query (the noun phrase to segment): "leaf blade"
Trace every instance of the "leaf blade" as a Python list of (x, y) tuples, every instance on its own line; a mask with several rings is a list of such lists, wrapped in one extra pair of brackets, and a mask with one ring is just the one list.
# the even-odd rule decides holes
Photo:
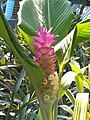
[[(42, 26), (48, 28), (46, 29), (50, 29), (52, 26), (53, 30), (52, 28), (52, 33), (57, 34), (55, 35), (59, 35), (58, 40), (59, 42), (68, 32), (69, 28), (71, 24), (71, 21), (73, 17), (73, 14), (71, 10), (71, 5), (69, 1), (67, 0), (55, 0), (57, 1), (51, 0), (23, 0), (21, 3), (19, 13), (18, 11), (19, 20), (18, 24), (21, 29), (29, 35), (34, 33), (34, 35), (37, 30), (39, 26), (40, 27)], [(64, 29), (64, 26), (67, 26), (67, 29)], [(30, 21), (28, 18), (29, 15)], [(23, 13), (27, 13), (27, 15), (25, 14)]]

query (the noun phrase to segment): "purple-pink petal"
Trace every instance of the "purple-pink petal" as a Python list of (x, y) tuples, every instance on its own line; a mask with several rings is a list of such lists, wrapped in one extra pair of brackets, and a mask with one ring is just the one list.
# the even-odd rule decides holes
[(39, 28), (37, 32), (37, 36), (32, 36), (31, 38), (35, 40), (36, 41), (33, 45), (35, 48), (35, 56), (36, 60), (35, 58), (35, 63), (44, 70), (45, 74), (46, 77), (51, 74), (54, 73), (55, 69), (56, 55), (54, 52), (54, 50), (51, 46), (55, 41), (55, 37), (54, 35), (49, 33), (46, 28)]
[(42, 47), (42, 43), (38, 42), (34, 43), (33, 42), (33, 46), (37, 49)]
[(41, 37), (35, 36), (31, 36), (31, 38), (39, 42), (43, 43), (43, 39)]
[(50, 47), (55, 41), (55, 36), (52, 34), (48, 33), (47, 29), (45, 28), (39, 28), (37, 32), (38, 34), (38, 36), (32, 36), (30, 37), (38, 42), (41, 42), (43, 46)]

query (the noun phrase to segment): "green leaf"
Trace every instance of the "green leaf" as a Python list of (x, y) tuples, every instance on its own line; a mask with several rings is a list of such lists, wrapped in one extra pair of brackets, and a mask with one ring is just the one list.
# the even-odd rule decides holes
[(57, 107), (61, 107), (62, 109), (66, 111), (72, 115), (73, 115), (73, 110), (69, 107), (66, 105), (60, 105)]
[(21, 46), (19, 44), (14, 34), (12, 29), (11, 29), (9, 25), (5, 19), (5, 18), (2, 12), (1, 7), (0, 8), (0, 29), (2, 29), (0, 32), (0, 36), (4, 39), (7, 45), (10, 46), (10, 47), (13, 52), (17, 57), (18, 58), (25, 69), (33, 84), (34, 84), (34, 88), (37, 84), (38, 85), (42, 84), (43, 78), (44, 80), (43, 71), (34, 64), (31, 58), (29, 58), (29, 57), (25, 52)]
[(64, 75), (63, 76), (61, 79), (61, 83), (59, 93), (59, 98), (61, 98), (66, 92), (74, 79), (76, 75), (74, 72), (70, 71), (68, 72)]
[[(25, 54), (25, 52), (19, 44), (12, 30), (9, 26), (6, 20), (5, 19), (5, 18), (1, 10), (1, 9), (0, 7), (0, 12), (1, 20), (9, 38), (10, 39), (6, 39), (3, 35), (3, 32), (0, 32), (0, 34), (4, 39), (7, 45), (10, 46), (13, 52), (17, 57), (20, 61), (23, 67), (25, 68), (28, 78), (32, 83), (37, 96), (39, 101), (40, 106), (42, 113), (43, 119), (45, 119), (45, 120), (50, 116), (49, 114), (51, 108), (51, 101), (50, 104), (50, 105), (48, 105), (46, 106), (46, 105), (43, 100), (43, 95), (42, 97), (39, 87), (40, 89), (40, 85), (42, 85), (44, 78), (43, 70), (39, 68), (33, 63), (32, 58), (31, 60), (27, 54)], [(2, 26), (1, 22), (0, 24), (0, 28)], [(7, 120), (9, 115), (9, 113), (7, 116)], [(47, 108), (47, 107), (48, 106), (50, 107)], [(47, 112), (48, 110), (49, 112)], [(43, 109), (44, 108), (46, 109)]]
[[(19, 120), (25, 120), (25, 115), (27, 107), (26, 105), (26, 107), (19, 111)], [(23, 101), (23, 105), (28, 102), (30, 98), (30, 94), (27, 94), (24, 99)]]
[(86, 66), (82, 68), (81, 69), (82, 74), (84, 74), (88, 67), (89, 66)]
[(72, 45), (75, 45), (70, 47), (72, 47), (72, 52), (76, 44), (77, 45), (79, 43), (83, 42), (90, 39), (90, 19), (87, 19), (87, 20), (77, 23), (74, 29), (63, 39), (62, 38), (62, 42), (61, 40), (58, 44), (54, 46), (54, 50), (57, 51), (60, 49), (62, 49), (64, 53), (65, 53), (65, 52), (68, 48), (69, 45), (72, 41)]
[[(0, 31), (0, 37), (4, 38), (5, 39), (9, 40), (9, 37), (7, 31), (3, 22), (1, 14), (2, 14), (0, 9), (0, 29), (3, 29)], [(1, 8), (0, 8), (1, 9)]]
[(19, 89), (23, 79), (25, 77), (26, 73), (27, 72), (23, 69), (22, 69), (16, 82), (14, 88), (13, 92), (13, 96), (14, 98)]
[[(1, 9), (0, 7), (0, 28), (2, 28), (2, 31), (0, 31), (0, 35), (5, 41), (7, 45), (11, 47), (11, 49), (14, 53), (20, 57), (21, 54), (21, 57), (25, 57), (23, 58), (30, 64), (35, 67), (35, 66), (32, 62), (30, 58), (27, 56), (22, 48), (19, 44), (13, 32), (13, 31), (9, 25), (7, 21), (6, 21)], [(20, 55), (18, 55), (19, 53)]]
[(76, 85), (78, 92), (83, 92), (84, 87), (83, 89), (84, 82), (83, 77), (84, 76), (80, 73), (79, 73), (75, 76), (76, 84)]
[(24, 41), (28, 44), (28, 48), (30, 51), (34, 51), (35, 48), (34, 48), (32, 44), (35, 42), (34, 40), (30, 38), (30, 36), (25, 33), (22, 29), (19, 28), (21, 27), (18, 27), (19, 31), (24, 39)]
[(85, 78), (84, 79), (84, 87), (88, 89), (89, 91), (90, 89), (90, 80)]
[[(54, 51), (59, 54), (56, 55), (59, 56), (63, 55), (62, 56), (61, 58), (59, 57), (60, 59), (59, 60), (61, 65), (62, 62), (66, 64), (70, 59), (71, 56), (73, 52), (76, 45), (80, 43), (90, 39), (90, 19), (88, 19), (86, 20), (81, 22), (77, 24), (76, 25), (74, 29), (61, 41), (56, 45), (54, 47)], [(64, 52), (61, 52), (64, 54), (60, 54), (59, 52), (60, 50)]]
[[(88, 75), (87, 76), (83, 76), (84, 78), (84, 86), (88, 89), (90, 90), (90, 63), (89, 65), (81, 69), (83, 70), (85, 68), (88, 68)], [(86, 70), (87, 69), (85, 69), (85, 70)], [(84, 75), (84, 72), (83, 73)]]
[(74, 72), (78, 74), (79, 73), (81, 73), (79, 62), (78, 64), (76, 61), (72, 61), (69, 63), (72, 70)]
[[(35, 34), (37, 29), (41, 26), (46, 27), (48, 29), (53, 28), (52, 31), (55, 35), (59, 35), (59, 37), (57, 38), (59, 41), (67, 34), (70, 27), (71, 21), (73, 17), (73, 15), (71, 9), (71, 3), (67, 0), (42, 0), (44, 1), (40, 0), (22, 0), (24, 1), (20, 2), (20, 9), (18, 13), (18, 17), (19, 19), (18, 24), (21, 29), (29, 35)], [(66, 30), (65, 28), (66, 26)]]
[(78, 93), (76, 97), (76, 100), (74, 110), (73, 120), (86, 120), (86, 115), (89, 101), (89, 93)]
[(39, 110), (39, 111), (37, 115), (36, 120), (42, 120), (42, 115), (40, 109)]
[[(22, 109), (26, 109), (28, 105), (31, 105), (37, 101), (37, 98), (30, 98), (28, 102), (24, 103), (19, 109), (20, 110), (17, 110), (14, 117), (13, 116), (13, 120), (16, 120), (16, 116), (22, 111), (24, 110)], [(28, 98), (28, 95), (27, 96)]]
[(81, 22), (76, 25), (77, 31), (76, 40), (76, 44), (83, 42), (86, 40), (90, 39), (90, 18), (86, 20)]
[(75, 98), (72, 92), (68, 89), (65, 94), (71, 102), (71, 103), (75, 104)]
[(59, 64), (63, 64), (61, 63), (65, 64), (70, 60), (72, 47), (73, 41), (73, 37), (75, 30), (74, 28), (64, 39), (54, 46), (54, 51), (56, 52), (59, 63)]

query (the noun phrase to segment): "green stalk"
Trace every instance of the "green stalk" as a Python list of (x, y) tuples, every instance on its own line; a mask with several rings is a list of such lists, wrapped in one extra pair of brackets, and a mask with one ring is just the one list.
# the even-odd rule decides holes
[(38, 98), (40, 107), (43, 120), (56, 120), (54, 119), (53, 118), (52, 106), (46, 103), (47, 104), (45, 104), (39, 94)]
[(51, 108), (49, 109), (46, 105), (47, 109), (45, 110), (47, 115), (47, 120), (53, 120), (52, 115), (52, 109)]
[[(36, 96), (37, 96), (39, 103), (40, 106), (40, 110), (41, 110), (42, 118), (43, 118), (43, 120), (49, 120), (47, 119), (47, 115), (45, 109), (44, 109), (44, 103), (43, 103), (42, 97), (39, 90), (38, 90), (37, 86), (33, 83), (34, 88), (36, 93)], [(33, 82), (33, 81), (32, 81)]]
[(53, 118), (52, 105), (53, 104), (45, 103), (44, 102), (42, 96), (40, 93), (40, 92), (35, 85), (34, 88), (36, 92), (37, 97), (39, 102), (41, 112), (43, 120), (56, 120)]
[(52, 108), (52, 110), (53, 120), (57, 120), (57, 114), (58, 108), (57, 110), (58, 106), (58, 99), (57, 99), (54, 104)]
[[(57, 116), (58, 106), (58, 98), (59, 90), (58, 88), (57, 97), (57, 98), (54, 103), (52, 107), (52, 111), (51, 109), (52, 113), (52, 117), (50, 118), (53, 118), (49, 120), (57, 120)], [(58, 76), (59, 82), (59, 87), (61, 83), (61, 77), (63, 72), (64, 66), (63, 64), (59, 66), (59, 78)]]
[(43, 120), (48, 120), (46, 112), (44, 108), (43, 103), (40, 99), (39, 102), (40, 107)]

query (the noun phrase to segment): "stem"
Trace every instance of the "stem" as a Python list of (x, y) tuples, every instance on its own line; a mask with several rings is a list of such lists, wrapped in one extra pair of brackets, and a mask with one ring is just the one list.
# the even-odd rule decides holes
[(54, 104), (52, 108), (52, 110), (53, 120), (57, 120), (57, 114), (58, 108), (57, 110), (58, 103), (58, 99), (57, 99)]
[(47, 120), (54, 120), (53, 117), (52, 106), (50, 104), (49, 106), (47, 105), (46, 104), (45, 109), (47, 116)]
[[(44, 103), (41, 95), (38, 89), (35, 89), (37, 95), (39, 102), (41, 112), (43, 120), (54, 120), (53, 117), (52, 111), (52, 107), (51, 104), (45, 103)], [(35, 88), (35, 86), (33, 87)]]
[(45, 109), (44, 111), (43, 103), (40, 99), (39, 101), (40, 107), (42, 115), (43, 120), (48, 120), (47, 115)]
[(53, 117), (52, 109), (51, 105), (50, 105), (46, 103), (46, 104), (42, 102), (44, 101), (40, 98), (38, 98), (39, 100), (40, 107), (42, 115), (43, 120), (54, 120)]
[(46, 110), (45, 112), (44, 105), (41, 94), (40, 93), (40, 92), (35, 85), (34, 83), (33, 85), (35, 90), (39, 103), (42, 116), (43, 120), (48, 120), (47, 117)]

